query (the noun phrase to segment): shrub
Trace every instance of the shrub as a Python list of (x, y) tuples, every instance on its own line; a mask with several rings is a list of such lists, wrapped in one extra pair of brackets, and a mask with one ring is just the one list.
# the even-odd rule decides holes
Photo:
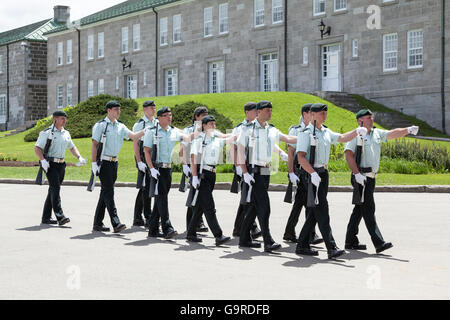
[(0, 161), (6, 161), (6, 155), (4, 153), (0, 153)]
[[(138, 105), (134, 99), (125, 99), (120, 97), (103, 94), (91, 98), (73, 107), (68, 107), (63, 110), (67, 113), (67, 119), (66, 128), (70, 133), (73, 138), (79, 138), (90, 137), (92, 133), (92, 128), (96, 122), (104, 118), (107, 115), (105, 107), (106, 103), (111, 100), (117, 100), (121, 105), (121, 115), (119, 120), (124, 123), (130, 130), (136, 121), (136, 113), (138, 109)], [(34, 128), (24, 137), (25, 142), (36, 141), (39, 135), (39, 132), (50, 126), (52, 122), (52, 116), (39, 120)]]

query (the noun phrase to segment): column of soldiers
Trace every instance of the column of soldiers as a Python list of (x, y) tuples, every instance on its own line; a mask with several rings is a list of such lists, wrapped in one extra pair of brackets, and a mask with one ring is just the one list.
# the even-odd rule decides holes
[[(271, 119), (273, 107), (271, 101), (250, 102), (243, 107), (247, 117), (229, 134), (224, 134), (216, 129), (215, 117), (209, 115), (206, 106), (194, 110), (193, 124), (182, 130), (171, 126), (172, 114), (170, 107), (161, 107), (155, 114), (156, 108), (154, 101), (146, 101), (143, 105), (144, 117), (137, 121), (131, 132), (120, 120), (120, 104), (116, 101), (111, 101), (106, 104), (107, 117), (94, 125), (92, 132), (92, 177), (99, 176), (101, 183), (101, 190), (94, 218), (93, 231), (107, 232), (111, 230), (102, 223), (107, 208), (115, 234), (127, 228), (120, 222), (114, 200), (114, 185), (117, 178), (118, 156), (124, 139), (132, 139), (134, 154), (138, 171), (138, 194), (136, 198), (133, 221), (133, 226), (146, 226), (149, 237), (174, 238), (178, 233), (169, 220), (168, 196), (172, 180), (172, 152), (176, 142), (181, 142), (180, 154), (184, 173), (189, 178), (190, 190), (187, 201), (186, 240), (192, 242), (202, 242), (196, 232), (208, 232), (202, 219), (204, 215), (218, 247), (231, 239), (224, 235), (218, 223), (213, 196), (217, 165), (221, 163), (224, 145), (230, 144), (235, 173), (240, 180), (241, 197), (232, 235), (239, 238), (239, 247), (259, 248), (262, 244), (254, 240), (262, 235), (265, 252), (271, 252), (282, 247), (272, 238), (269, 227), (270, 203), (268, 191), (274, 151), (281, 156), (283, 161), (288, 161), (289, 180), (296, 188), (295, 200), (285, 229), (283, 240), (298, 243), (295, 252), (300, 255), (319, 255), (310, 245), (325, 242), (329, 260), (341, 256), (346, 252), (338, 248), (331, 230), (327, 197), (329, 180), (328, 165), (331, 144), (345, 143), (345, 157), (352, 172), (351, 180), (355, 189), (353, 201), (354, 207), (348, 224), (345, 241), (345, 250), (366, 250), (367, 246), (358, 241), (359, 221), (364, 220), (377, 254), (392, 247), (392, 243), (384, 241), (375, 218), (374, 190), (380, 159), (381, 143), (410, 134), (417, 135), (418, 126), (388, 130), (381, 130), (373, 126), (373, 116), (371, 110), (363, 109), (357, 113), (356, 118), (359, 126), (354, 130), (341, 134), (333, 132), (324, 125), (327, 117), (328, 106), (320, 103), (302, 105), (299, 125), (291, 125), (288, 136), (282, 133), (267, 121)], [(62, 110), (53, 114), (53, 125), (41, 132), (35, 146), (35, 152), (49, 182), (49, 189), (42, 216), (42, 223), (63, 225), (71, 221), (63, 213), (61, 206), (60, 187), (64, 178), (65, 166), (64, 151), (68, 148), (79, 161), (77, 165), (86, 165), (86, 160), (81, 156), (64, 127), (67, 116)], [(297, 239), (295, 231), (303, 206), (306, 219)], [(289, 145), (287, 154), (277, 146), (280, 140)], [(316, 223), (319, 228), (322, 238), (315, 233)], [(52, 209), (57, 220), (51, 220)], [(153, 210), (150, 203), (153, 196), (154, 200)], [(90, 190), (95, 186), (95, 178)], [(256, 224), (257, 217), (260, 228)]]

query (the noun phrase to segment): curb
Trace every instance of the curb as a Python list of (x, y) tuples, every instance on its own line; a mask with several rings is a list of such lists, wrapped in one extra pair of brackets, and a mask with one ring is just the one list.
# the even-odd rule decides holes
[[(389, 192), (393, 193), (397, 192), (404, 193), (450, 193), (450, 186), (442, 185), (393, 185), (391, 186), (377, 186), (375, 189), (376, 192)], [(34, 180), (30, 179), (0, 179), (0, 184), (23, 184), (34, 185)], [(329, 186), (329, 192), (353, 192), (353, 188), (350, 186)], [(70, 180), (62, 182), (64, 186), (78, 186), (87, 187), (88, 182), (84, 181), (73, 181)], [(274, 184), (270, 184), (269, 191), (278, 192), (285, 192), (287, 188), (287, 185)], [(228, 182), (219, 182), (215, 184), (215, 190), (230, 190), (232, 184)], [(135, 188), (137, 183), (126, 182), (117, 182), (114, 187), (124, 187)], [(172, 184), (171, 188), (178, 188), (180, 184)], [(47, 184), (46, 180), (45, 184)]]

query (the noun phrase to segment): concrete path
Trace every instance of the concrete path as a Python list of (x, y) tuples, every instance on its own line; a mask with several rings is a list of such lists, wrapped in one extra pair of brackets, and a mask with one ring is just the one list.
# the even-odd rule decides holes
[[(325, 247), (320, 245), (320, 257), (303, 257), (295, 255), (295, 245), (282, 242), (283, 231), (291, 206), (282, 202), (284, 192), (270, 192), (272, 210), (270, 227), (274, 239), (282, 244), (282, 249), (275, 254), (268, 254), (259, 249), (239, 249), (238, 238), (221, 247), (215, 247), (211, 233), (205, 234), (202, 244), (190, 244), (183, 239), (185, 228), (185, 195), (173, 189), (169, 193), (171, 222), (181, 235), (173, 241), (149, 239), (143, 228), (129, 228), (119, 235), (91, 231), (94, 212), (100, 188), (89, 194), (84, 187), (62, 186), (62, 201), (65, 214), (72, 220), (66, 227), (40, 226), (42, 206), (47, 192), (47, 186), (0, 184), (0, 299), (285, 299), (450, 299), (450, 194), (376, 193), (377, 220), (385, 240), (393, 242), (394, 246), (383, 255), (376, 255), (364, 224), (360, 227), (360, 240), (369, 246), (366, 252), (351, 251), (337, 260), (327, 260)], [(343, 248), (346, 227), (352, 207), (350, 193), (330, 193), (328, 197), (333, 234), (339, 246)], [(238, 199), (236, 195), (220, 190), (214, 193), (219, 221), (226, 235), (231, 235)], [(116, 201), (120, 218), (127, 226), (131, 225), (136, 188), (116, 188)], [(300, 223), (305, 221), (302, 211)], [(104, 223), (110, 225), (108, 215)]]

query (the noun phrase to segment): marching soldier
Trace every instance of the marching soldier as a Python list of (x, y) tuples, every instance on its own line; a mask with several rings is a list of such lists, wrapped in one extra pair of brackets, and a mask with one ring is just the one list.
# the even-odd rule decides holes
[(202, 118), (202, 133), (192, 144), (191, 152), (192, 186), (198, 191), (197, 198), (193, 211), (193, 215), (189, 224), (187, 232), (187, 240), (193, 242), (200, 242), (203, 240), (197, 237), (196, 230), (203, 211), (204, 212), (207, 222), (215, 238), (215, 243), (217, 247), (231, 239), (229, 237), (224, 236), (217, 220), (215, 206), (212, 192), (213, 192), (216, 179), (216, 167), (219, 163), (224, 144), (233, 142), (236, 138), (232, 135), (224, 135), (230, 139), (225, 139), (217, 137), (215, 133), (216, 126), (214, 117), (209, 115)]
[[(145, 158), (142, 158), (143, 152), (143, 138), (134, 141), (133, 147), (136, 163), (139, 171), (143, 173), (145, 177), (142, 188), (140, 188), (135, 201), (134, 213), (133, 226), (148, 226), (151, 210), (151, 197), (149, 197), (150, 176), (146, 174), (147, 166), (145, 162)], [(137, 122), (135, 124), (132, 129), (135, 133), (146, 128), (150, 128), (155, 126), (157, 120), (154, 117), (156, 107), (154, 101), (144, 101), (143, 106), (144, 116)], [(145, 223), (141, 215), (143, 211), (144, 215)]]
[[(69, 131), (64, 129), (68, 115), (63, 111), (57, 111), (53, 113), (53, 126), (41, 131), (34, 148), (36, 154), (40, 160), (42, 167), (46, 174), (49, 184), (48, 194), (44, 204), (42, 219), (42, 224), (57, 224), (61, 226), (70, 222), (70, 219), (64, 215), (61, 205), (60, 191), (60, 187), (64, 179), (66, 164), (64, 159), (66, 149), (70, 149), (71, 153), (80, 161), (76, 164), (78, 166), (86, 164), (86, 159), (83, 158), (76, 147), (73, 143)], [(48, 153), (45, 158), (43, 151), (51, 133), (53, 135)], [(51, 219), (52, 209), (56, 217), (56, 221)]]
[[(260, 243), (252, 241), (250, 233), (252, 225), (257, 215), (260, 225), (264, 242), (264, 252), (270, 252), (278, 249), (282, 246), (275, 242), (271, 236), (269, 228), (270, 204), (268, 193), (268, 189), (270, 181), (270, 166), (272, 159), (272, 154), (276, 143), (280, 140), (287, 143), (295, 143), (298, 138), (285, 135), (268, 122), (272, 114), (272, 103), (268, 101), (259, 101), (256, 106), (257, 112), (257, 118), (243, 128), (238, 139), (238, 161), (243, 173), (243, 178), (248, 187), (247, 198), (250, 198), (250, 202), (246, 206), (246, 211), (240, 234), (239, 245), (242, 247), (260, 247)], [(246, 149), (249, 151), (245, 157), (244, 154)]]
[(375, 217), (375, 204), (373, 195), (376, 181), (376, 177), (379, 167), (381, 147), (381, 143), (391, 139), (400, 138), (408, 134), (416, 135), (419, 128), (415, 126), (390, 130), (383, 130), (373, 127), (374, 123), (371, 110), (363, 109), (358, 112), (356, 116), (359, 125), (367, 129), (368, 132), (362, 141), (362, 151), (359, 167), (357, 164), (354, 157), (357, 145), (357, 140), (356, 138), (349, 142), (345, 146), (345, 156), (352, 173), (357, 184), (363, 186), (363, 203), (355, 205), (348, 224), (345, 243), (345, 249), (362, 250), (368, 249), (365, 244), (360, 243), (357, 236), (359, 223), (363, 217), (377, 254), (392, 247), (392, 243), (385, 242), (377, 225)]
[[(295, 229), (303, 206), (305, 209), (305, 216), (309, 214), (306, 204), (307, 196), (307, 191), (299, 182), (300, 167), (296, 155), (296, 145), (291, 143), (288, 147), (288, 162), (289, 178), (292, 184), (298, 186), (293, 206), (290, 215), (288, 219), (283, 238), (284, 240), (296, 243), (297, 240)], [(299, 125), (291, 126), (288, 133), (291, 136), (297, 136), (300, 132), (304, 131), (309, 124), (311, 115), (310, 111), (312, 103), (307, 103), (302, 107)], [(311, 244), (318, 244), (323, 242), (323, 239), (318, 237), (314, 229), (313, 230), (310, 237), (311, 241)]]
[[(94, 221), (93, 230), (98, 231), (107, 232), (111, 230), (103, 225), (103, 221), (105, 213), (105, 208), (107, 208), (115, 234), (127, 229), (125, 225), (120, 223), (114, 199), (114, 185), (117, 178), (118, 162), (118, 155), (122, 146), (124, 139), (138, 140), (144, 135), (145, 129), (135, 133), (131, 132), (125, 125), (117, 120), (120, 116), (120, 105), (118, 101), (113, 100), (106, 103), (107, 116), (102, 120), (96, 123), (93, 128), (92, 139), (92, 147), (91, 151), (92, 157), (92, 171), (94, 175), (98, 174), (101, 182), (101, 190), (95, 214)], [(106, 134), (106, 142), (103, 146), (103, 151), (101, 159), (101, 166), (99, 167), (97, 163), (97, 146), (101, 140), (102, 134)]]
[[(297, 143), (298, 161), (301, 166), (301, 174), (302, 182), (305, 187), (310, 183), (316, 188), (315, 197), (315, 206), (310, 208), (311, 212), (307, 217), (298, 239), (296, 254), (317, 256), (319, 251), (310, 249), (310, 235), (313, 230), (317, 222), (326, 246), (329, 259), (335, 258), (345, 253), (345, 250), (339, 250), (333, 238), (329, 220), (329, 211), (327, 197), (329, 179), (328, 170), (328, 164), (331, 145), (335, 145), (339, 142), (347, 142), (355, 138), (357, 134), (366, 135), (367, 129), (363, 128), (358, 128), (342, 135), (332, 131), (323, 125), (327, 117), (327, 105), (320, 103), (316, 103), (311, 106), (311, 122), (305, 131), (299, 134)], [(315, 161), (311, 165), (309, 161), (311, 156), (310, 152), (311, 140), (312, 138), (317, 144), (314, 157)]]

